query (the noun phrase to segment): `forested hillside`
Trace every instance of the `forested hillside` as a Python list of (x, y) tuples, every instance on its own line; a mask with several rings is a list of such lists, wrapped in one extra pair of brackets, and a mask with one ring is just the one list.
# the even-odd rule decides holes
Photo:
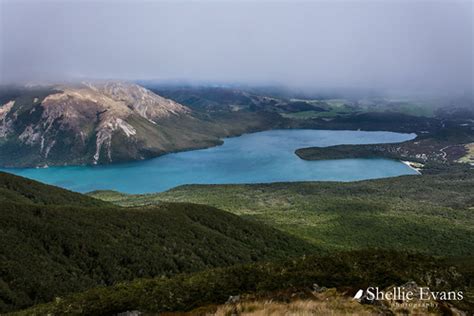
[(411, 176), (353, 182), (309, 182), (231, 185), (192, 185), (182, 186), (162, 193), (141, 195), (129, 195), (106, 191), (91, 193), (92, 196), (125, 206), (150, 205), (165, 202), (188, 202), (211, 205), (247, 218), (262, 222), (307, 240), (328, 251), (350, 250), (371, 248), (402, 249), (437, 255), (474, 255), (474, 249), (474, 173), (468, 169), (457, 172), (455, 168), (452, 172), (435, 175)]
[(157, 206), (134, 208), (124, 208), (99, 201), (92, 198), (0, 172), (0, 241), (0, 313), (52, 300), (56, 296), (79, 291), (99, 285), (112, 285), (118, 282), (137, 278), (169, 276), (181, 272), (192, 272), (214, 267), (265, 260), (271, 260), (316, 252), (316, 247), (262, 224), (246, 220), (232, 214), (207, 206), (179, 203), (168, 203)]
[[(427, 256), (408, 254), (404, 252), (370, 251), (359, 251), (327, 256), (310, 256), (277, 262), (242, 265), (176, 276), (168, 279), (141, 279), (109, 287), (96, 288), (23, 311), (16, 315), (111, 315), (126, 311), (138, 311), (153, 314), (170, 311), (178, 312), (193, 311), (193, 315), (208, 315), (216, 310), (215, 304), (224, 304), (233, 294), (238, 302), (237, 295), (250, 294), (255, 298), (266, 299), (267, 304), (280, 302), (286, 304), (301, 298), (308, 298), (314, 303), (320, 302), (317, 293), (326, 293), (329, 287), (346, 297), (344, 304), (333, 295), (324, 298), (324, 302), (334, 305), (332, 309), (326, 309), (327, 314), (349, 315), (356, 310), (370, 312), (370, 315), (392, 315), (392, 311), (398, 310), (401, 314), (409, 314), (409, 308), (389, 308), (384, 304), (362, 305), (353, 300), (351, 305), (347, 303), (347, 298), (355, 294), (358, 289), (364, 289), (370, 286), (377, 286), (381, 288), (413, 282), (421, 286), (428, 286), (432, 291), (449, 289), (467, 292), (472, 284), (472, 274), (466, 266), (457, 265)], [(470, 294), (464, 300), (451, 303), (434, 303), (433, 308), (422, 309), (432, 315), (452, 315), (453, 311), (473, 309), (472, 286)], [(229, 304), (230, 315), (236, 310), (236, 304)]]

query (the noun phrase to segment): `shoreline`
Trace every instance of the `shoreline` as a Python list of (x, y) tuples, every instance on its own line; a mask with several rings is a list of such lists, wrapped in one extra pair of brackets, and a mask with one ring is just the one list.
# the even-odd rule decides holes
[[(395, 142), (379, 143), (382, 144), (395, 144), (414, 140), (419, 136), (413, 132), (399, 132), (386, 130), (336, 129), (304, 128), (271, 128), (269, 129), (261, 129), (251, 130), (246, 132), (233, 134), (223, 137), (216, 138), (215, 143), (198, 146), (194, 146), (168, 151), (164, 151), (142, 159), (138, 159), (122, 160), (104, 163), (105, 162), (99, 163), (85, 162), (81, 163), (53, 162), (45, 162), (38, 164), (29, 164), (13, 165), (9, 164), (5, 165), (0, 165), (0, 170), (8, 171), (6, 170), (25, 169), (39, 169), (59, 167), (100, 167), (141, 162), (148, 161), (168, 155), (199, 150), (203, 150), (223, 146), (226, 139), (236, 138), (257, 133), (280, 131), (318, 131), (341, 132), (352, 132), (375, 133), (388, 133), (404, 135), (414, 135), (414, 137), (406, 140)], [(373, 145), (371, 144), (352, 144), (355, 145)], [(304, 148), (297, 148), (295, 152), (301, 149), (306, 149)], [(300, 158), (304, 160), (308, 160), (301, 157)]]
[(417, 165), (421, 165), (421, 164), (415, 162), (409, 161), (401, 160), (399, 161), (406, 165), (413, 170), (415, 170), (416, 171), (418, 175), (422, 175), (421, 170), (421, 166), (417, 167)]

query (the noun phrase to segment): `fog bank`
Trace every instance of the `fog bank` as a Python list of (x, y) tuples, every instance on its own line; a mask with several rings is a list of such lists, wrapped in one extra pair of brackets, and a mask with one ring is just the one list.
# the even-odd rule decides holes
[(252, 84), (281, 84), (292, 87), (307, 88), (338, 88), (343, 87), (380, 89), (473, 92), (473, 5), (470, 1), (303, 1), (75, 1), (1, 0), (0, 51), (0, 80), (4, 83), (14, 82), (76, 80), (84, 78), (140, 80), (187, 80), (193, 82), (236, 82)]

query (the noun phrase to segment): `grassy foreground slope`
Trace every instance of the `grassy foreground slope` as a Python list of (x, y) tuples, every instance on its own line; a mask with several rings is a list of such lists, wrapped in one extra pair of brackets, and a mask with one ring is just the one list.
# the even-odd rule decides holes
[(182, 186), (163, 193), (143, 195), (127, 195), (108, 191), (91, 193), (96, 197), (125, 206), (159, 204), (163, 201), (188, 202), (211, 205), (257, 221), (266, 223), (282, 230), (303, 238), (324, 249), (332, 251), (373, 248), (402, 249), (438, 255), (453, 255), (468, 256), (474, 254), (474, 171), (466, 171), (461, 173), (415, 176), (405, 176), (394, 178), (345, 183), (335, 182), (315, 182), (238, 185), (196, 185)]
[(93, 199), (89, 197), (0, 172), (0, 313), (51, 300), (55, 297), (101, 285), (111, 285), (122, 281), (148, 277), (163, 277), (182, 272), (192, 272), (214, 267), (265, 260), (273, 260), (316, 251), (315, 247), (270, 227), (244, 219), (229, 213), (207, 206), (179, 203), (165, 203), (158, 206), (135, 208), (124, 208)]
[[(140, 279), (108, 287), (100, 287), (59, 299), (15, 314), (20, 315), (111, 315), (121, 312), (135, 310), (152, 314), (169, 311), (189, 311), (200, 312), (195, 308), (217, 304), (222, 304), (232, 295), (246, 294), (250, 293), (272, 298), (276, 302), (280, 296), (285, 302), (289, 299), (285, 296), (278, 295), (278, 291), (289, 291), (293, 293), (308, 292), (315, 288), (315, 284), (336, 289), (351, 296), (359, 289), (364, 289), (370, 286), (377, 286), (383, 289), (393, 285), (400, 285), (413, 280), (420, 286), (428, 286), (433, 291), (459, 290), (465, 293), (472, 276), (460, 266), (455, 266), (431, 257), (400, 252), (378, 251), (360, 251), (327, 256), (312, 256), (271, 263), (259, 263), (209, 270), (192, 274), (183, 274), (170, 278)], [(464, 300), (456, 303), (456, 307), (463, 310), (472, 310), (472, 296), (467, 295)], [(363, 311), (371, 311), (370, 307), (365, 307), (353, 301), (348, 312)], [(201, 309), (201, 315), (207, 315), (212, 309)], [(374, 307), (371, 314), (382, 315)]]

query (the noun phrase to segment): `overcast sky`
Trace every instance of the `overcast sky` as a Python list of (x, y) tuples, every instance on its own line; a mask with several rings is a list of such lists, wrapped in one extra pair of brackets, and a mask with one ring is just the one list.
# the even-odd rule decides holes
[(1, 49), (0, 78), (3, 82), (24, 81), (56, 81), (82, 79), (180, 79), (192, 81), (235, 82), (254, 84), (284, 84), (297, 87), (346, 87), (450, 90), (454, 89), (467, 90), (473, 88), (473, 2), (452, 0), (440, 1), (383, 0), (313, 1), (197, 1), (152, 1), (0, 0), (0, 41)]

